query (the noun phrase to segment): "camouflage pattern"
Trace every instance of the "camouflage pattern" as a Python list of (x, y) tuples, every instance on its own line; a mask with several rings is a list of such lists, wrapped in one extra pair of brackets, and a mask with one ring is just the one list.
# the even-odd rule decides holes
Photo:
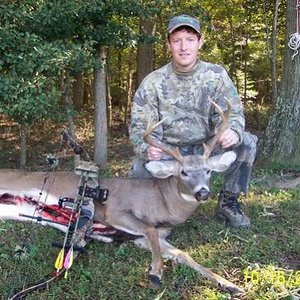
[(188, 26), (192, 28), (199, 33), (201, 28), (199, 21), (197, 19), (192, 17), (188, 15), (183, 14), (183, 15), (176, 16), (170, 19), (168, 26), (168, 32), (171, 33), (175, 31), (178, 28), (182, 26)]
[[(225, 185), (224, 190), (235, 193), (247, 192), (251, 175), (252, 167), (256, 154), (257, 137), (244, 131), (245, 121), (242, 103), (235, 87), (224, 68), (218, 65), (205, 62), (198, 60), (192, 70), (187, 73), (179, 73), (171, 62), (146, 76), (135, 94), (132, 110), (132, 117), (129, 131), (136, 157), (129, 172), (129, 176), (151, 178), (151, 176), (143, 166), (147, 159), (147, 145), (143, 140), (142, 136), (147, 126), (148, 122), (155, 123), (164, 118), (164, 123), (153, 131), (152, 136), (170, 147), (178, 147), (183, 155), (203, 154), (203, 144), (214, 135), (214, 131), (220, 121), (220, 117), (209, 100), (216, 102), (224, 112), (227, 108), (227, 98), (231, 105), (231, 113), (229, 119), (229, 127), (239, 134), (240, 141), (233, 149), (237, 154), (237, 159), (225, 174)], [(225, 149), (217, 148), (211, 155), (218, 154)], [(161, 159), (172, 159), (166, 155)]]
[[(243, 140), (241, 144), (232, 148), (237, 154), (237, 159), (225, 173), (224, 190), (229, 192), (238, 194), (239, 193), (247, 193), (251, 177), (252, 167), (256, 157), (257, 147), (257, 140), (258, 140), (256, 136), (248, 132), (242, 132)], [(220, 151), (224, 151), (223, 149)]]
[(215, 102), (224, 110), (228, 109), (226, 99), (230, 101), (232, 108), (229, 123), (230, 128), (237, 132), (241, 141), (245, 123), (242, 103), (236, 89), (224, 68), (218, 65), (205, 62), (198, 60), (192, 70), (186, 73), (181, 73), (176, 70), (172, 62), (151, 73), (145, 78), (136, 92), (132, 109), (132, 117), (129, 129), (130, 137), (133, 144), (134, 150), (137, 156), (146, 158), (146, 150), (147, 146), (143, 140), (142, 135), (146, 128), (149, 121), (155, 123), (164, 118), (165, 122), (153, 132), (153, 137), (171, 146), (179, 146), (179, 148), (191, 147), (200, 145), (214, 135), (214, 130), (220, 119), (209, 99)]

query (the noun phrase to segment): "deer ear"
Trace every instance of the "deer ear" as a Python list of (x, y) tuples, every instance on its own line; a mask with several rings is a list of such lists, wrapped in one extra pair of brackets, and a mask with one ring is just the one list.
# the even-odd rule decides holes
[(222, 172), (226, 171), (235, 160), (236, 160), (237, 156), (235, 152), (233, 151), (228, 151), (224, 153), (219, 155), (214, 156), (210, 158), (209, 159), (207, 164), (212, 171), (218, 172)]
[(175, 175), (176, 171), (176, 167), (177, 163), (176, 161), (150, 161), (144, 164), (145, 168), (150, 172), (152, 176), (157, 178), (164, 179), (173, 175)]

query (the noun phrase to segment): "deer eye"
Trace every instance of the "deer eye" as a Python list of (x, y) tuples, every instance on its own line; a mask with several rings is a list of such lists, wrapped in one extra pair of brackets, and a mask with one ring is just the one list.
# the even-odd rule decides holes
[(183, 169), (181, 172), (182, 177), (183, 176), (188, 176), (188, 175)]
[(209, 169), (207, 169), (206, 172), (207, 175), (211, 173), (211, 170)]

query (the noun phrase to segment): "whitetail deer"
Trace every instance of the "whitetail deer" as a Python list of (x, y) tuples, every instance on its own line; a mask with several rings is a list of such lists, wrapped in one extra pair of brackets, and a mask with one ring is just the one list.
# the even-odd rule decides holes
[[(172, 150), (152, 140), (149, 136), (156, 126), (150, 126), (145, 133), (145, 141), (150, 144), (161, 148), (176, 159), (175, 160), (161, 161), (149, 161), (145, 167), (156, 178), (150, 179), (116, 178), (107, 179), (99, 178), (100, 187), (109, 190), (108, 200), (104, 203), (94, 202), (95, 209), (93, 219), (95, 226), (100, 223), (136, 236), (134, 241), (137, 245), (149, 249), (152, 253), (152, 259), (149, 271), (150, 278), (153, 283), (159, 283), (163, 272), (163, 257), (170, 258), (187, 265), (194, 269), (221, 289), (235, 293), (245, 293), (239, 287), (202, 266), (196, 262), (186, 253), (172, 246), (166, 239), (172, 227), (185, 222), (203, 200), (207, 199), (209, 192), (209, 183), (211, 171), (223, 172), (236, 160), (236, 153), (229, 151), (217, 156), (209, 157), (219, 138), (225, 128), (229, 112), (229, 108), (226, 114), (222, 113), (223, 121), (220, 129), (209, 146), (205, 146), (205, 151), (203, 155), (189, 156), (182, 156), (178, 150)], [(26, 173), (21, 171), (1, 170), (0, 175), (0, 218), (20, 219), (18, 213), (22, 211), (20, 206), (17, 213), (11, 204), (15, 204), (14, 200), (6, 201), (1, 201), (1, 194), (3, 199), (8, 198), (12, 195), (14, 199), (19, 195), (32, 199), (43, 198), (40, 194), (40, 190), (43, 180), (43, 174), (38, 172)], [(78, 178), (72, 172), (56, 172), (55, 180), (51, 185), (51, 190), (47, 198), (47, 204), (57, 203), (60, 196), (75, 198)], [(110, 240), (104, 235), (92, 231), (88, 236), (94, 239), (108, 241)], [(65, 230), (65, 226), (50, 223), (49, 225), (55, 226), (61, 230)], [(28, 204), (31, 208), (30, 214), (35, 208)]]

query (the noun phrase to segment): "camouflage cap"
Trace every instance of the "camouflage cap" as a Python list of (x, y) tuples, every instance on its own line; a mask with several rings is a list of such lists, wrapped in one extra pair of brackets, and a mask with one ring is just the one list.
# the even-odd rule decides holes
[(169, 35), (171, 33), (178, 28), (182, 26), (188, 26), (192, 28), (199, 33), (200, 33), (200, 25), (199, 21), (195, 18), (185, 14), (177, 16), (176, 16), (170, 19), (168, 26), (168, 31)]

